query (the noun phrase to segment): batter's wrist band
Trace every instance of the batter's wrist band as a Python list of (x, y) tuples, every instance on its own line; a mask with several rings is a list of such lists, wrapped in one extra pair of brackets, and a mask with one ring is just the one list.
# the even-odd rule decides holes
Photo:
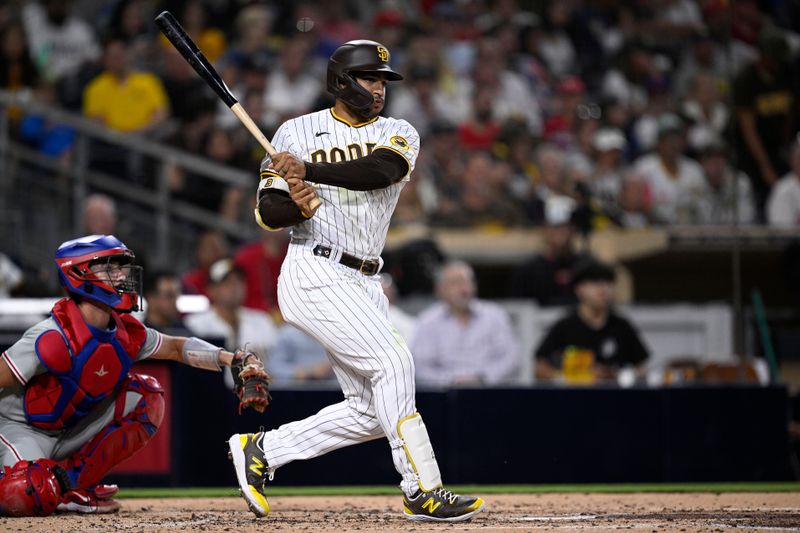
[(220, 353), (223, 349), (196, 337), (188, 337), (184, 343), (182, 351), (183, 362), (190, 366), (218, 372), (221, 370), (219, 359)]
[(259, 192), (265, 189), (275, 189), (283, 191), (289, 194), (290, 190), (288, 183), (285, 179), (276, 174), (269, 172), (261, 172), (261, 178), (257, 190)]

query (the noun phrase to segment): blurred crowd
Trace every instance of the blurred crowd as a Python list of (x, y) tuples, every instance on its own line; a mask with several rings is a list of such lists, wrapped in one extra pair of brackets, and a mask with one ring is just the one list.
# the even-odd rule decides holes
[[(173, 12), (269, 138), (287, 118), (333, 105), (324, 87), (327, 58), (343, 41), (374, 38), (390, 49), (392, 65), (406, 80), (389, 88), (385, 114), (408, 120), (421, 133), (422, 145), (414, 176), (403, 192), (392, 223), (394, 227), (419, 225), (468, 228), (543, 227), (543, 250), (512, 272), (507, 296), (547, 305), (572, 305), (533, 354), (520, 354), (507, 314), (494, 304), (477, 300), (474, 274), (467, 263), (448, 263), (439, 251), (418, 244), (403, 257), (388, 257), (384, 287), (391, 302), (397, 297), (396, 281), (440, 299), (415, 319), (392, 305), (393, 321), (415, 350), (420, 382), (436, 385), (504, 382), (515, 378), (522, 357), (536, 357), (536, 375), (543, 380), (569, 369), (574, 375), (617, 378), (619, 369), (638, 369), (649, 356), (637, 333), (611, 309), (614, 272), (575, 252), (574, 234), (615, 226), (757, 224), (800, 228), (800, 63), (800, 8), (796, 2), (701, 0), (421, 0), (265, 2), (226, 0), (9, 0), (0, 5), (0, 88), (81, 114), (114, 130), (152, 139), (255, 174), (264, 151), (157, 30), (152, 19), (163, 9)], [(198, 334), (233, 348), (248, 340), (269, 356), (269, 365), (278, 380), (333, 379), (323, 347), (279, 320), (275, 285), (287, 243), (287, 233), (264, 234), (261, 241), (232, 244), (213, 230), (200, 236), (193, 271), (152, 270), (145, 288), (149, 323), (160, 329)], [(171, 195), (231, 220), (251, 222), (251, 192), (174, 167), (167, 173)], [(50, 157), (70, 161), (77, 135), (67, 126), (49, 122), (21, 106), (8, 109), (14, 137)], [(151, 252), (147, 236), (119, 227), (114, 198), (95, 194), (85, 201), (85, 233), (116, 234), (142, 257)], [(155, 189), (154, 173), (119, 146), (93, 144), (90, 163), (95, 168)], [(183, 322), (175, 304), (181, 292), (207, 295), (210, 309)], [(0, 253), (0, 293), (20, 293), (21, 271)], [(468, 365), (451, 361), (466, 345), (475, 355)]]
[[(455, 227), (537, 226), (545, 222), (545, 204), (552, 195), (573, 197), (582, 229), (675, 224), (749, 224), (800, 225), (800, 149), (796, 141), (800, 93), (797, 85), (800, 11), (795, 2), (703, 0), (478, 0), (250, 2), (239, 0), (12, 0), (0, 6), (0, 87), (79, 112), (116, 130), (149, 136), (223, 164), (255, 172), (263, 151), (158, 32), (152, 20), (163, 8), (173, 12), (269, 137), (285, 119), (332, 104), (324, 84), (327, 58), (336, 47), (349, 39), (372, 38), (389, 47), (392, 66), (407, 78), (389, 91), (385, 114), (408, 120), (422, 134), (422, 148), (413, 179), (403, 193), (393, 225), (422, 224)], [(168, 180), (172, 195), (232, 219), (248, 220), (250, 193), (173, 168)], [(14, 108), (15, 134), (52, 157), (69, 157), (75, 133)], [(147, 173), (109, 146), (93, 150), (94, 166), (148, 183)]]

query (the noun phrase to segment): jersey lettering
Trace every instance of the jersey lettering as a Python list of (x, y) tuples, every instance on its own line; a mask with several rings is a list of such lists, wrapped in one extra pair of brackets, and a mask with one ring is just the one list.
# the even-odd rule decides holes
[[(381, 117), (356, 125), (351, 124), (336, 117), (330, 108), (288, 120), (279, 128), (272, 142), (278, 151), (288, 151), (300, 159), (314, 163), (336, 163), (355, 160), (373, 154), (376, 149), (388, 149), (404, 157), (412, 171), (419, 151), (419, 135), (412, 126), (403, 120)], [(322, 184), (315, 187), (323, 204), (313, 217), (292, 227), (293, 238), (335, 247), (361, 258), (377, 258), (382, 252), (391, 217), (402, 189), (410, 178), (409, 174), (396, 183), (379, 189), (358, 191)]]
[(354, 143), (346, 145), (346, 151), (339, 147), (333, 147), (327, 150), (323, 149), (319, 149), (314, 151), (309, 154), (309, 158), (312, 163), (319, 163), (349, 161), (359, 159), (367, 155), (371, 155), (377, 143), (369, 142), (360, 144)]
[(349, 144), (347, 147), (348, 150), (349, 160), (354, 160), (359, 159), (363, 157), (363, 153), (361, 147), (356, 144)]
[(340, 148), (336, 147), (330, 150), (330, 161), (334, 163), (337, 162), (341, 162), (347, 160), (346, 156), (345, 151)]
[(324, 163), (328, 161), (328, 157), (326, 151), (322, 149), (314, 151), (310, 155), (310, 161), (313, 163), (320, 163), (320, 162)]

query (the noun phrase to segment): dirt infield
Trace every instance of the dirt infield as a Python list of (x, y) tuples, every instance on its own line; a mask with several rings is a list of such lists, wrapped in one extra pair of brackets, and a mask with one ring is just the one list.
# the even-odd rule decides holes
[(400, 515), (400, 497), (377, 496), (359, 497), (322, 496), (310, 497), (275, 497), (270, 500), (272, 512), (267, 519), (255, 519), (239, 498), (149, 499), (123, 500), (123, 509), (117, 515), (95, 516), (63, 515), (38, 519), (0, 518), (0, 531), (65, 532), (140, 532), (145, 533), (175, 531), (206, 532), (327, 532), (462, 531), (507, 532), (554, 530), (677, 532), (713, 531), (718, 532), (730, 529), (800, 531), (800, 493), (739, 493), (707, 494), (690, 493), (686, 494), (569, 494), (491, 495), (487, 497), (487, 510), (468, 523), (435, 525), (410, 522)]

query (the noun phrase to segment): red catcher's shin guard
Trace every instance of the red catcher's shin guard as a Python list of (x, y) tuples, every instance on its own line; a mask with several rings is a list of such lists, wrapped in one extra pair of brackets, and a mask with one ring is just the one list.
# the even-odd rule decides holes
[(63, 495), (69, 488), (67, 475), (63, 468), (57, 465), (53, 460), (41, 459), (36, 461), (19, 461), (12, 467), (4, 467), (0, 473), (0, 517), (47, 516), (54, 512)]
[[(74, 487), (80, 489), (93, 489), (113, 467), (143, 448), (159, 427), (164, 415), (164, 400), (162, 387), (152, 376), (141, 374), (131, 374), (121, 385), (116, 400), (114, 419), (72, 456), (62, 462)], [(133, 410), (128, 414), (123, 416), (126, 394), (132, 391), (142, 396)]]

